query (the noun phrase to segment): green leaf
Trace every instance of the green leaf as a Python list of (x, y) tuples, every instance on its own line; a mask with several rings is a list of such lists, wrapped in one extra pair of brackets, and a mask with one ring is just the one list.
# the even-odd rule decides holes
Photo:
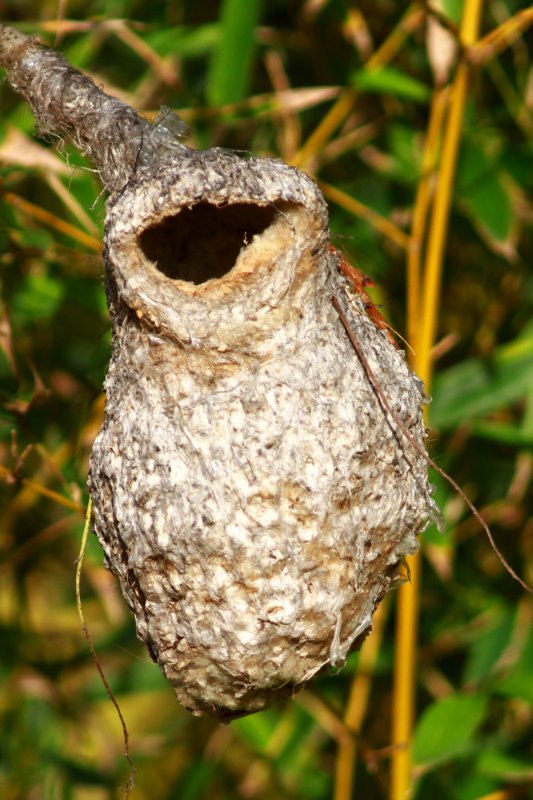
[(259, 752), (263, 752), (275, 729), (278, 719), (274, 711), (267, 711), (260, 714), (256, 714), (235, 720), (232, 724), (232, 728), (236, 731), (241, 738)]
[(492, 412), (520, 399), (527, 395), (533, 385), (533, 328), (518, 339), (497, 349), (492, 359), (474, 359), (466, 360), (436, 376), (433, 386), (433, 401), (429, 408), (431, 425), (442, 430), (452, 427), (471, 418)]
[(471, 744), (477, 730), (485, 716), (489, 700), (483, 695), (477, 694), (456, 694), (439, 700), (434, 703), (423, 713), (415, 730), (413, 746), (413, 756), (416, 764), (427, 764), (448, 760), (461, 753)]
[(533, 765), (530, 760), (525, 760), (508, 755), (500, 749), (484, 748), (481, 752), (477, 760), (476, 765), (480, 772), (493, 776), (497, 776), (503, 779), (517, 783), (533, 779)]
[(217, 764), (211, 761), (203, 758), (198, 758), (188, 766), (184, 774), (180, 777), (179, 786), (179, 794), (180, 800), (201, 800), (206, 797), (209, 786), (215, 778), (217, 770)]
[(79, 69), (86, 69), (93, 59), (101, 46), (101, 42), (94, 36), (89, 35), (87, 36), (81, 36), (68, 44), (64, 51), (66, 59)]
[(513, 210), (511, 200), (507, 188), (503, 182), (501, 176), (495, 172), (491, 172), (475, 182), (462, 194), (461, 201), (474, 222), (484, 228), (491, 238), (498, 242), (506, 241), (510, 234), (513, 221)]
[(441, 0), (440, 6), (442, 13), (450, 19), (457, 24), (460, 22), (462, 14), (463, 6), (463, 0)]
[(23, 317), (30, 318), (49, 318), (55, 313), (62, 301), (65, 293), (63, 284), (58, 280), (46, 275), (28, 275), (24, 285), (15, 297), (13, 303), (13, 312)]
[(150, 45), (162, 56), (174, 55), (184, 58), (198, 57), (210, 53), (220, 38), (221, 29), (219, 23), (208, 23), (192, 29), (179, 26), (152, 31), (146, 38)]
[(255, 41), (255, 29), (259, 18), (260, 0), (224, 0), (221, 15), (221, 30), (220, 37), (211, 62), (206, 93), (209, 104), (217, 106), (237, 102), (246, 96)]
[(525, 437), (530, 437), (533, 441), (533, 387), (531, 387), (525, 399), (525, 406), (523, 418), (522, 417), (521, 431)]
[[(447, 795), (448, 798), (453, 798), (453, 800), (478, 800), (496, 791), (499, 787), (499, 783), (495, 778), (473, 771), (470, 763), (467, 768), (458, 776), (454, 775), (450, 778), (454, 789), (452, 793)], [(421, 793), (419, 796), (417, 793), (417, 800), (423, 800), (430, 795)], [(439, 797), (437, 792), (434, 796)]]
[(496, 242), (503, 242), (507, 240), (511, 232), (514, 216), (511, 198), (504, 178), (501, 164), (502, 144), (500, 137), (490, 130), (467, 131), (461, 145), (457, 173), (455, 196), (472, 220), (474, 224), (480, 228)]
[(301, 748), (301, 743), (312, 731), (314, 721), (310, 714), (300, 706), (296, 704), (291, 704), (288, 708), (289, 710), (291, 723), (287, 730), (287, 734), (282, 746), (279, 751), (273, 758), (281, 771), (289, 773), (294, 769), (294, 765), (297, 760), (302, 757)]
[(522, 425), (517, 425), (502, 423), (478, 421), (474, 421), (471, 428), (471, 434), (479, 438), (486, 439), (515, 447), (528, 447), (533, 446), (533, 432), (530, 430), (525, 430)]
[(366, 69), (356, 72), (352, 77), (351, 82), (354, 87), (363, 91), (394, 96), (413, 101), (424, 103), (429, 99), (431, 92), (427, 85), (396, 68), (388, 66), (376, 69)]
[(513, 631), (515, 612), (501, 609), (494, 608), (488, 622), (477, 634), (470, 645), (468, 657), (463, 674), (463, 680), (464, 684), (481, 681), (489, 676), (495, 664), (507, 645)]
[(388, 147), (394, 163), (394, 172), (398, 178), (409, 184), (416, 182), (418, 180), (420, 172), (420, 149), (417, 139), (417, 135), (415, 131), (407, 126), (399, 124), (395, 124), (390, 126), (388, 133)]
[(496, 154), (499, 147), (499, 140), (487, 136), (486, 132), (477, 133), (467, 130), (461, 143), (457, 169), (456, 192), (460, 198), (465, 191), (489, 174), (495, 169), (497, 163)]
[(533, 186), (533, 149), (530, 143), (518, 144), (514, 141), (505, 143), (500, 161), (500, 166), (524, 191), (529, 192), (532, 184)]
[(528, 703), (533, 707), (533, 682), (531, 670), (517, 670), (498, 681), (495, 690), (500, 694), (513, 698), (520, 698)]
[(34, 248), (38, 250), (46, 251), (51, 246), (53, 239), (51, 233), (47, 230), (37, 228), (21, 227), (21, 240), (25, 247)]

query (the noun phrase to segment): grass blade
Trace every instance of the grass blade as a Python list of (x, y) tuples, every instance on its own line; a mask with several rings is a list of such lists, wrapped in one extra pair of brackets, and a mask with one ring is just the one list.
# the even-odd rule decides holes
[(255, 42), (255, 29), (259, 17), (260, 7), (260, 0), (225, 0), (222, 7), (220, 37), (211, 62), (206, 93), (209, 104), (217, 106), (237, 102), (243, 99), (246, 95)]

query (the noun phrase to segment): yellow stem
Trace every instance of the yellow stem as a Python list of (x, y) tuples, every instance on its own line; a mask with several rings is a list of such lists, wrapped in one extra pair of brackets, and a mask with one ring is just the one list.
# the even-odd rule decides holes
[(384, 235), (389, 238), (402, 248), (407, 248), (409, 244), (409, 236), (400, 228), (393, 223), (370, 208), (346, 193), (324, 182), (319, 181), (319, 185), (325, 197), (356, 216), (361, 218), (367, 221)]
[(37, 493), (50, 499), (58, 504), (70, 509), (83, 513), (84, 510), (82, 506), (76, 502), (64, 497), (58, 493), (28, 479), (22, 477), (21, 483), (29, 489), (36, 493)]
[(412, 766), (411, 759), (411, 738), (414, 718), (415, 700), (416, 649), (418, 625), (418, 599), (420, 579), (420, 556), (409, 558), (410, 582), (402, 585), (398, 593), (398, 600), (395, 649), (396, 653), (393, 692), (393, 706), (391, 780), (390, 800), (406, 800), (409, 796)]
[(402, 48), (408, 35), (418, 27), (422, 22), (425, 16), (425, 10), (421, 8), (417, 2), (413, 2), (408, 8), (395, 27), (377, 50), (368, 60), (365, 65), (365, 69), (376, 69), (382, 67), (391, 61), (394, 57)]
[(468, 68), (462, 63), (458, 68), (451, 92), (449, 116), (445, 137), (427, 245), (421, 315), (421, 322), (417, 356), (417, 371), (428, 389), (432, 376), (431, 349), (435, 339), (444, 250), (447, 234), (450, 208), (457, 156), (459, 146), (468, 79)]
[(40, 207), (11, 192), (4, 192), (4, 198), (8, 203), (18, 208), (24, 213), (34, 218), (60, 232), (72, 238), (93, 251), (100, 253), (102, 249), (102, 245), (100, 240), (88, 234), (71, 224)]
[(135, 785), (136, 768), (130, 754), (129, 743), (129, 735), (126, 724), (119, 705), (110, 687), (96, 652), (84, 615), (81, 597), (81, 577), (83, 561), (90, 529), (92, 510), (92, 499), (90, 495), (85, 515), (85, 522), (76, 569), (75, 584), (76, 603), (81, 625), (96, 667), (108, 696), (114, 706), (120, 721), (122, 728), (124, 747), (124, 755), (131, 768), (130, 775), (124, 789), (126, 800), (128, 800)]
[[(74, 501), (67, 498), (57, 492), (47, 488), (38, 483), (26, 478), (21, 478), (19, 482), (33, 492), (46, 497), (67, 508), (83, 513), (84, 512), (84, 508)], [(0, 476), (11, 478), (12, 474), (10, 470), (0, 464)]]
[[(330, 138), (336, 129), (340, 127), (353, 109), (357, 95), (356, 91), (352, 89), (345, 89), (336, 102), (294, 157), (292, 161), (293, 165), (305, 169)], [(408, 34), (421, 22), (424, 13), (416, 2), (409, 7), (396, 26), (378, 49), (369, 59), (365, 66), (367, 70), (376, 69), (388, 63), (402, 47)]]
[[(461, 63), (458, 67), (450, 92), (450, 106), (444, 139), (441, 159), (428, 239), (424, 271), (424, 281), (422, 301), (420, 334), (417, 356), (417, 370), (419, 375), (429, 388), (432, 370), (431, 351), (435, 338), (442, 269), (454, 180), (469, 79), (469, 69), (466, 63)], [(468, 0), (465, 7), (461, 32), (461, 40), (465, 46), (472, 44), (476, 39), (483, 0)]]
[(355, 777), (357, 750), (357, 737), (360, 733), (368, 705), (373, 676), (383, 637), (384, 630), (390, 604), (387, 597), (380, 605), (373, 616), (372, 627), (372, 632), (365, 641), (361, 649), (356, 674), (353, 679), (344, 718), (344, 724), (352, 736), (339, 741), (336, 766), (334, 800), (351, 800), (353, 793), (353, 785)]
[(477, 42), (468, 52), (468, 61), (477, 65), (484, 64), (488, 61), (496, 56), (506, 48), (533, 23), (533, 6), (518, 12)]
[(351, 89), (343, 90), (343, 92), (329, 111), (322, 119), (318, 126), (308, 138), (300, 149), (294, 156), (292, 160), (293, 165), (304, 169), (323, 147), (337, 128), (342, 124), (351, 111), (354, 105), (356, 94), (355, 90)]
[(92, 499), (90, 496), (85, 513), (85, 523), (80, 546), (80, 550), (77, 562), (75, 580), (75, 588), (77, 609), (82, 627), (84, 630), (86, 628), (86, 624), (83, 611), (81, 597), (81, 591), (80, 587), (82, 567), (90, 526), (92, 507)]
[[(420, 327), (415, 336), (417, 343), (415, 368), (429, 390), (432, 370), (431, 352), (435, 337), (444, 250), (448, 227), (449, 215), (469, 77), (468, 65), (461, 63), (458, 67), (450, 92), (449, 109), (427, 243), (421, 289)], [(420, 556), (408, 560), (412, 582), (402, 585), (398, 594), (398, 603), (392, 735), (393, 747), (390, 793), (391, 800), (407, 800), (412, 788), (412, 769), (411, 742), (415, 705), (416, 648), (418, 616), (418, 595), (421, 568)], [(466, 48), (475, 42), (478, 33), (483, 0), (466, 0), (460, 33), (462, 43)], [(413, 307), (418, 308), (418, 299), (411, 288)], [(414, 272), (414, 261), (411, 268)]]
[(427, 134), (422, 159), (422, 174), (418, 184), (414, 206), (407, 260), (407, 339), (416, 357), (420, 314), (420, 295), (422, 252), (430, 203), (433, 190), (433, 185), (445, 112), (447, 105), (448, 92), (447, 88), (438, 88), (433, 95)]
[(318, 693), (309, 690), (300, 694), (295, 697), (295, 702), (304, 708), (314, 719), (318, 726), (324, 730), (331, 738), (340, 743), (349, 738), (350, 734), (343, 722), (331, 707), (322, 699)]

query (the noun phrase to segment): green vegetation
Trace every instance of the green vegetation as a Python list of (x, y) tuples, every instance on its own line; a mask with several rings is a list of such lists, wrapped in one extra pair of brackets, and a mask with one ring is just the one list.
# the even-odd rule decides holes
[[(377, 282), (373, 297), (394, 329), (417, 345), (411, 362), (431, 384), (430, 445), (433, 458), (463, 486), (490, 525), (499, 548), (522, 578), (533, 583), (533, 97), (532, 8), (515, 0), (484, 0), (478, 32), (476, 0), (442, 0), (428, 23), (427, 3), (400, 4), (385, 0), (270, 0), (178, 1), (108, 0), (8, 3), (3, 4), (4, 20), (57, 46), (73, 64), (150, 116), (164, 104), (176, 109), (191, 127), (191, 146), (222, 146), (276, 156), (308, 170), (321, 184), (330, 203), (333, 244)], [(395, 646), (395, 624), (406, 632), (419, 614), (418, 646), (414, 658), (416, 701), (412, 760), (415, 800), (500, 800), (530, 797), (533, 784), (533, 608), (530, 598), (504, 570), (461, 498), (435, 473), (436, 498), (446, 517), (445, 536), (431, 529), (422, 536), (423, 558), (411, 566), (421, 585), (410, 612), (390, 598), (378, 611), (374, 633), (340, 673), (319, 678), (312, 689), (266, 712), (224, 726), (186, 713), (136, 637), (133, 622), (92, 536), (85, 557), (81, 584), (84, 614), (105, 673), (127, 723), (136, 768), (135, 800), (348, 799), (399, 800), (409, 751), (391, 745), (410, 724), (401, 700), (413, 673), (405, 643)], [(93, 664), (77, 615), (74, 580), (87, 500), (87, 458), (103, 412), (102, 388), (110, 342), (100, 255), (105, 202), (96, 176), (70, 145), (36, 138), (32, 115), (3, 82), (0, 125), (1, 220), (0, 395), (0, 796), (6, 800), (102, 800), (119, 797), (129, 775), (120, 723)], [(393, 684), (400, 665), (406, 665), (406, 686)]]

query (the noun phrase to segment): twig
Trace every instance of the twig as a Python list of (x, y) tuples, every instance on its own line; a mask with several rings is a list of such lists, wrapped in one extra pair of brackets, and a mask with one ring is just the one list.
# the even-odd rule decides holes
[(106, 678), (101, 664), (98, 657), (84, 617), (81, 600), (80, 582), (83, 559), (90, 527), (90, 523), (92, 508), (92, 499), (89, 498), (86, 515), (85, 523), (77, 565), (75, 587), (76, 585), (76, 599), (78, 612), (84, 634), (97, 669), (107, 694), (116, 709), (122, 727), (124, 746), (124, 755), (131, 768), (131, 772), (125, 787), (126, 798), (129, 798), (131, 792), (135, 785), (136, 767), (130, 755), (129, 740), (129, 735), (123, 715)]

